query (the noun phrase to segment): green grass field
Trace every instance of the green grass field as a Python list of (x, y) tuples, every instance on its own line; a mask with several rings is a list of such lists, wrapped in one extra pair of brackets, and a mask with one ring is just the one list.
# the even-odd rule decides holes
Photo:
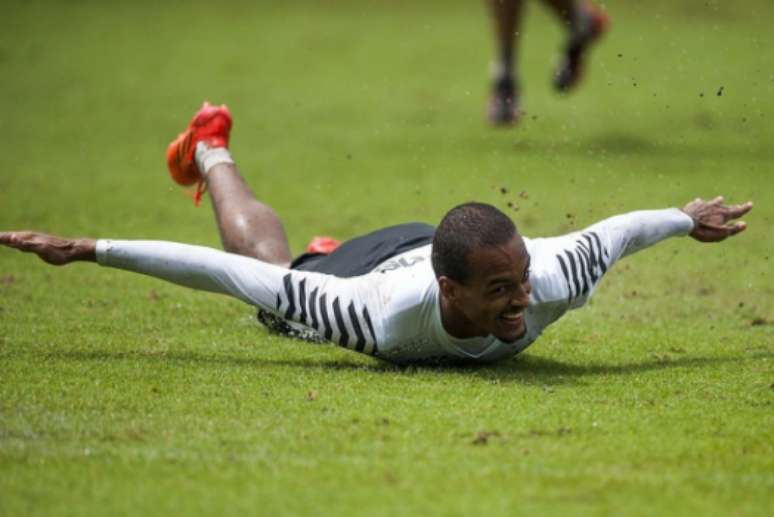
[(281, 213), (296, 252), (316, 233), (346, 238), (384, 225), (413, 220), (435, 223), (451, 205), (476, 198), (510, 211), (524, 235), (535, 236), (568, 232), (620, 211), (681, 205), (697, 195), (756, 201), (746, 234), (714, 247), (676, 238), (616, 265), (589, 306), (566, 316), (519, 358), (486, 368), (402, 368), (329, 346), (315, 346), (269, 335), (255, 322), (253, 309), (236, 301), (86, 264), (57, 269), (11, 250), (0, 249), (0, 515), (521, 515), (771, 515), (774, 499), (774, 240), (771, 235), (774, 209), (774, 5), (767, 1), (608, 2), (613, 30), (596, 49), (583, 88), (563, 99), (548, 86), (562, 31), (539, 2), (529, 3), (520, 62), (527, 116), (514, 130), (492, 130), (483, 121), (492, 35), (483, 3), (470, 1), (204, 2), (33, 2), (5, 1), (0, 23), (0, 158), (0, 229), (35, 229), (72, 236), (161, 239), (220, 246), (208, 202), (198, 210), (167, 177), (163, 152), (204, 99), (228, 103), (236, 117), (231, 149), (257, 194)]

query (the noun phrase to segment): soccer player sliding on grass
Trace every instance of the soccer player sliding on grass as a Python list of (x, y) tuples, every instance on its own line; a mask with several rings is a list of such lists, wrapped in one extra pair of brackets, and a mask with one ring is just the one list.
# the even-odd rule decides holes
[(344, 243), (333, 250), (330, 241), (293, 260), (281, 222), (273, 209), (256, 199), (240, 175), (227, 148), (232, 121), (227, 107), (205, 104), (184, 132), (170, 144), (167, 157), (171, 175), (179, 184), (205, 186), (212, 200), (224, 251), (170, 242), (79, 239), (67, 239), (34, 232), (0, 232), (0, 243), (36, 254), (50, 264), (61, 265), (80, 260), (146, 274), (188, 287), (230, 295), (258, 308), (258, 319), (274, 331), (314, 341), (333, 341), (341, 346), (395, 362), (428, 361), (440, 362), (471, 361), (489, 362), (513, 357), (535, 341), (544, 329), (569, 310), (582, 306), (591, 296), (603, 276), (619, 259), (671, 236), (690, 235), (698, 241), (717, 242), (745, 230), (744, 222), (730, 222), (750, 211), (753, 203), (725, 206), (721, 197), (708, 201), (696, 199), (681, 209), (645, 210), (615, 216), (565, 236), (529, 239), (520, 235), (511, 220), (494, 206), (469, 202), (449, 210), (437, 228), (418, 223), (388, 227)]

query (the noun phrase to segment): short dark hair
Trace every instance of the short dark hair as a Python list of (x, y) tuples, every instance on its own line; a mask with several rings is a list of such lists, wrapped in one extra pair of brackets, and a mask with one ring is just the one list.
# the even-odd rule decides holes
[(489, 204), (474, 202), (469, 202), (454, 207), (445, 215), (436, 230), (432, 244), (432, 264), (436, 277), (445, 276), (460, 282), (466, 282), (470, 276), (467, 257), (474, 250), (483, 247), (493, 247), (502, 245), (510, 241), (518, 232), (512, 220), (500, 210)]

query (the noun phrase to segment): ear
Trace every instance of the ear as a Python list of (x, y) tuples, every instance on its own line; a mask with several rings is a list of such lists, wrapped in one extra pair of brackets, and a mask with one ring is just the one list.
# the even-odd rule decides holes
[(454, 301), (458, 298), (460, 289), (459, 283), (452, 279), (448, 277), (444, 276), (439, 276), (438, 281), (439, 287), (442, 297), (450, 301)]

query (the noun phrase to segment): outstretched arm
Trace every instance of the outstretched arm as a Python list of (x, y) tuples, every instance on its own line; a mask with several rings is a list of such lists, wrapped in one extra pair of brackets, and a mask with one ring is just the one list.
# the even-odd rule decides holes
[(724, 205), (722, 196), (709, 201), (697, 199), (687, 204), (683, 209), (643, 210), (610, 217), (576, 233), (546, 240), (548, 256), (545, 264), (553, 264), (560, 273), (555, 276), (558, 281), (545, 283), (551, 288), (541, 296), (546, 299), (566, 298), (576, 307), (582, 305), (592, 293), (606, 272), (620, 259), (672, 236), (689, 235), (702, 242), (717, 242), (744, 231), (747, 225), (743, 222), (732, 222), (752, 209), (752, 202), (736, 205)]
[(377, 354), (382, 331), (381, 298), (375, 282), (356, 278), (340, 278), (319, 273), (291, 270), (248, 257), (209, 248), (162, 241), (121, 241), (82, 239), (67, 239), (34, 232), (0, 232), (0, 244), (35, 254), (48, 263), (62, 265), (78, 260), (96, 261), (103, 265), (141, 273), (191, 288), (229, 295), (271, 312), (283, 318), (315, 329), (325, 339), (365, 353)]
[(0, 233), (0, 243), (21, 251), (34, 253), (47, 263), (55, 265), (65, 265), (75, 261), (90, 261), (151, 276), (191, 288), (229, 295), (254, 305), (272, 309), (275, 304), (276, 292), (283, 287), (283, 276), (287, 273), (286, 269), (251, 258), (205, 247), (159, 241), (120, 241), (85, 239), (69, 239), (41, 233), (24, 231)]
[(718, 242), (744, 231), (747, 225), (743, 222), (732, 222), (752, 209), (752, 202), (736, 205), (725, 205), (723, 196), (719, 196), (711, 200), (697, 198), (680, 209), (652, 210), (631, 212), (606, 219), (592, 226), (588, 230), (597, 231), (606, 237), (610, 257), (613, 261), (650, 246), (668, 237), (680, 235), (689, 235), (700, 242)]

